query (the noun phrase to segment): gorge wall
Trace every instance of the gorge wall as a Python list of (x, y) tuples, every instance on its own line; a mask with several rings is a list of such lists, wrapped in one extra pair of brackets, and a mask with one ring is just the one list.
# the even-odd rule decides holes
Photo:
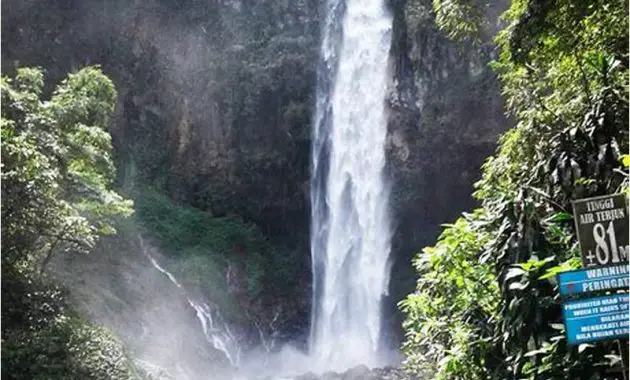
[[(314, 108), (315, 78), (322, 8), (317, 0), (112, 0), (107, 2), (94, 0), (9, 0), (2, 2), (2, 70), (9, 73), (15, 66), (32, 65), (43, 67), (53, 82), (85, 64), (99, 64), (115, 82), (119, 96), (112, 130), (120, 188), (130, 193), (137, 188), (152, 187), (178, 204), (201, 210), (215, 217), (235, 215), (259, 227), (272, 244), (287, 247), (287, 260), (296, 269), (296, 281), (281, 302), (293, 302), (294, 312), (282, 322), (297, 335), (307, 332), (310, 311), (309, 204), (308, 192), (311, 122)], [(510, 125), (503, 115), (498, 83), (486, 65), (494, 49), (487, 43), (478, 48), (456, 45), (435, 28), (430, 0), (390, 0), (395, 25), (391, 56), (395, 84), (389, 94), (388, 171), (391, 177), (394, 232), (392, 254), (394, 260), (387, 317), (392, 343), (398, 344), (400, 319), (394, 304), (414, 288), (415, 280), (410, 261), (413, 254), (436, 237), (440, 226), (474, 204), (469, 195), (484, 158), (493, 151), (498, 134)], [(225, 255), (238, 255), (241, 250), (237, 247)]]

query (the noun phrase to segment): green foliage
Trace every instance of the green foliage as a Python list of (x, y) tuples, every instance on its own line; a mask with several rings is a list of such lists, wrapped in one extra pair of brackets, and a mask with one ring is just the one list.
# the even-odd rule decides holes
[[(472, 261), (483, 268), (492, 264), (494, 280), (481, 285), (476, 302), (490, 302), (495, 308), (486, 308), (475, 318), (462, 318), (455, 306), (463, 295), (449, 297), (448, 307), (435, 301), (435, 294), (467, 294), (467, 282), (419, 281), (417, 293), (408, 297), (401, 305), (407, 316), (406, 326), (408, 337), (405, 347), (410, 370), (428, 370), (441, 378), (547, 379), (552, 378), (600, 379), (606, 368), (620, 359), (610, 354), (611, 343), (605, 342), (577, 347), (567, 347), (562, 324), (560, 302), (555, 285), (555, 275), (561, 271), (579, 267), (579, 252), (572, 219), (571, 199), (628, 191), (628, 173), (623, 170), (624, 152), (628, 152), (628, 54), (627, 39), (628, 19), (626, 3), (619, 1), (558, 1), (554, 2), (515, 0), (503, 16), (506, 27), (496, 36), (501, 55), (492, 65), (500, 77), (508, 111), (517, 122), (516, 127), (504, 134), (497, 153), (484, 164), (482, 180), (476, 185), (475, 197), (481, 202), (482, 209), (445, 230), (435, 248), (426, 250), (415, 262), (423, 278), (440, 278), (451, 273), (449, 266)], [(456, 318), (449, 333), (423, 335), (441, 315)], [(455, 262), (433, 266), (421, 264), (451, 246), (466, 252), (458, 255), (455, 248), (448, 251)], [(471, 229), (469, 235), (462, 231), (463, 225)], [(441, 27), (452, 28), (448, 22), (441, 22)], [(430, 352), (434, 344), (441, 349)]]
[(263, 235), (254, 225), (245, 223), (235, 217), (215, 217), (208, 212), (174, 203), (170, 198), (152, 189), (147, 189), (137, 193), (136, 198), (136, 206), (138, 216), (146, 228), (152, 232), (172, 255), (185, 255), (187, 249), (198, 249), (194, 247), (201, 247), (214, 254), (220, 254), (235, 251), (253, 252), (260, 249), (265, 249), (267, 244)]
[(17, 379), (136, 379), (132, 365), (119, 342), (104, 330), (84, 323), (70, 311), (64, 299), (64, 292), (46, 279), (42, 272), (54, 253), (60, 250), (85, 251), (91, 248), (100, 234), (113, 233), (112, 218), (130, 215), (132, 203), (111, 190), (114, 172), (111, 156), (111, 139), (107, 131), (108, 118), (114, 107), (116, 95), (112, 82), (96, 68), (87, 68), (71, 75), (57, 87), (49, 100), (42, 100), (43, 74), (39, 69), (23, 68), (18, 70), (14, 78), (1, 77), (2, 107), (1, 131), (2, 141), (2, 296), (2, 377)]
[(232, 322), (237, 321), (251, 323), (248, 318), (265, 318), (269, 312), (263, 305), (278, 303), (280, 298), (288, 298), (293, 296), (300, 279), (295, 277), (295, 273), (303, 268), (296, 268), (295, 254), (271, 244), (258, 227), (233, 216), (216, 217), (206, 211), (177, 204), (168, 197), (151, 188), (146, 188), (135, 193), (136, 214), (139, 221), (168, 256), (172, 259), (168, 266), (170, 271), (189, 289), (195, 289), (200, 291), (219, 306), (225, 316)]
[(407, 356), (407, 367), (417, 372), (431, 374), (437, 379), (448, 379), (459, 378), (466, 379), (488, 377), (489, 362), (496, 361), (490, 340), (486, 338), (487, 332), (494, 329), (499, 308), (500, 293), (491, 263), (479, 261), (483, 247), (492, 237), (482, 230), (489, 221), (481, 209), (470, 215), (465, 215), (444, 230), (435, 247), (428, 247), (413, 262), (420, 277), (416, 291), (399, 304), (408, 317), (403, 326), (407, 336), (403, 349)]
[(86, 68), (72, 75), (58, 86), (50, 100), (42, 101), (43, 75), (38, 69), (18, 69), (15, 78), (2, 77), (2, 218), (7, 222), (2, 230), (2, 238), (5, 243), (4, 261), (44, 260), (43, 266), (55, 250), (84, 250), (92, 247), (98, 233), (113, 233), (112, 218), (118, 215), (130, 215), (132, 203), (111, 190), (114, 172), (111, 156), (111, 139), (107, 131), (108, 113), (112, 111), (115, 103), (115, 92), (112, 82), (96, 68)]
[(433, 8), (435, 12), (435, 18), (436, 22), (442, 29), (446, 31), (449, 37), (458, 41), (463, 41), (470, 37), (477, 43), (480, 32), (480, 27), (483, 21), (484, 4), (477, 1), (438, 0), (433, 0)]
[(137, 193), (136, 198), (137, 215), (143, 225), (155, 238), (168, 255), (174, 258), (172, 268), (179, 278), (201, 290), (225, 309), (233, 308), (228, 292), (226, 280), (228, 269), (235, 275), (234, 281), (238, 283), (238, 292), (245, 292), (250, 300), (256, 299), (261, 291), (263, 286), (261, 282), (265, 263), (264, 253), (269, 251), (270, 245), (259, 229), (252, 224), (248, 224), (235, 217), (213, 217), (210, 213), (176, 204), (166, 196), (152, 189), (147, 189)]
[(105, 329), (87, 324), (69, 311), (61, 289), (41, 278), (40, 274), (23, 270), (19, 275), (3, 272), (2, 343), (2, 377), (8, 379), (34, 379), (49, 380), (84, 379), (103, 380), (116, 379), (125, 380), (138, 378), (128, 356), (121, 343)]

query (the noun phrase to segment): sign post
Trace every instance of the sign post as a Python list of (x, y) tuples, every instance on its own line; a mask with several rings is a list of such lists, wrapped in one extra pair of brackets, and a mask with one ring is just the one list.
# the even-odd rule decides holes
[[(568, 345), (577, 345), (583, 343), (607, 340), (616, 340), (622, 361), (623, 379), (627, 380), (627, 343), (630, 332), (629, 287), (630, 283), (629, 270), (629, 234), (628, 211), (625, 196), (620, 193), (572, 201), (578, 239), (580, 244), (583, 269), (559, 273), (557, 277), (560, 295), (564, 298), (562, 304), (563, 317)], [(600, 295), (585, 297), (594, 293)], [(623, 289), (626, 293), (619, 293)]]
[(622, 367), (622, 371), (623, 379), (626, 380), (628, 379), (627, 373), (628, 367), (628, 356), (629, 354), (627, 344), (626, 346), (622, 345), (621, 339), (617, 339), (616, 341), (618, 345), (619, 351), (619, 353), (621, 357)]

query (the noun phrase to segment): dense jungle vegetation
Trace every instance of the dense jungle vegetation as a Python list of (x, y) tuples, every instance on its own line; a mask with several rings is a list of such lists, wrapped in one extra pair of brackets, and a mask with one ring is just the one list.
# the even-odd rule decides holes
[[(463, 215), (445, 228), (436, 244), (418, 253), (414, 262), (418, 275), (417, 290), (399, 303), (407, 317), (404, 323), (407, 338), (404, 347), (408, 369), (438, 379), (605, 379), (609, 368), (620, 365), (619, 349), (611, 342), (567, 346), (555, 278), (557, 272), (581, 267), (580, 255), (573, 221), (571, 201), (580, 198), (628, 191), (628, 10), (626, 1), (561, 1), (514, 0), (502, 17), (502, 29), (495, 38), (499, 56), (491, 64), (501, 80), (507, 111), (518, 124), (502, 136), (498, 151), (484, 163), (482, 179), (477, 183), (474, 195), (480, 204), (479, 208)], [(481, 21), (487, 2), (433, 0), (438, 25), (462, 44), (483, 44), (489, 25)]]
[(9, 379), (96, 379), (133, 378), (136, 371), (120, 341), (106, 330), (88, 323), (73, 311), (66, 300), (66, 291), (46, 276), (46, 266), (54, 254), (64, 250), (86, 253), (93, 247), (99, 235), (115, 233), (114, 218), (129, 216), (133, 210), (133, 204), (111, 189), (115, 171), (111, 156), (111, 138), (108, 132), (108, 122), (116, 100), (116, 92), (112, 82), (97, 68), (86, 68), (67, 77), (48, 98), (44, 93), (43, 72), (37, 69), (24, 68), (17, 71), (15, 77), (2, 77), (2, 264), (2, 377)]

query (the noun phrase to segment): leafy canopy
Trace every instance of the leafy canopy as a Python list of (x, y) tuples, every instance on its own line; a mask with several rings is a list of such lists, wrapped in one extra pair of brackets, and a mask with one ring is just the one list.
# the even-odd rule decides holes
[(132, 211), (132, 202), (124, 199), (111, 188), (115, 172), (111, 156), (111, 138), (107, 130), (110, 114), (114, 109), (116, 94), (113, 84), (98, 68), (86, 68), (71, 75), (58, 86), (49, 100), (41, 100), (44, 84), (42, 71), (31, 68), (18, 69), (14, 78), (2, 77), (1, 89), (2, 99), (2, 218), (5, 222), (2, 231), (4, 245), (3, 260), (15, 263), (44, 258), (45, 262), (56, 249), (84, 250), (93, 246), (98, 234), (114, 234), (113, 217), (129, 215)]
[[(579, 251), (573, 223), (571, 200), (580, 198), (628, 191), (628, 51), (627, 40), (628, 18), (626, 1), (569, 1), (514, 0), (502, 17), (503, 27), (495, 39), (499, 54), (492, 66), (500, 78), (508, 112), (517, 125), (503, 135), (495, 155), (487, 159), (474, 194), (482, 208), (446, 227), (435, 246), (417, 255), (415, 262), (420, 278), (417, 291), (399, 304), (407, 316), (405, 324), (407, 339), (403, 347), (410, 371), (428, 373), (443, 379), (533, 379), (566, 378), (601, 379), (607, 367), (619, 364), (620, 355), (611, 355), (612, 343), (606, 342), (570, 347), (566, 344), (555, 280), (557, 272), (580, 267)], [(483, 26), (469, 26), (491, 3), (483, 1), (435, 0), (436, 23), (455, 38), (479, 38), (466, 33), (477, 33)]]
[(65, 292), (41, 273), (53, 254), (61, 250), (86, 251), (93, 246), (99, 235), (114, 233), (113, 218), (130, 215), (133, 202), (124, 199), (111, 188), (114, 176), (111, 139), (107, 129), (110, 115), (114, 108), (116, 95), (113, 83), (96, 68), (91, 67), (70, 75), (54, 91), (50, 99), (44, 100), (43, 72), (33, 68), (20, 68), (14, 77), (1, 77), (2, 193), (2, 307), (2, 377), (10, 379), (135, 379), (135, 370), (119, 341), (104, 329), (89, 325), (71, 310), (65, 299)]

